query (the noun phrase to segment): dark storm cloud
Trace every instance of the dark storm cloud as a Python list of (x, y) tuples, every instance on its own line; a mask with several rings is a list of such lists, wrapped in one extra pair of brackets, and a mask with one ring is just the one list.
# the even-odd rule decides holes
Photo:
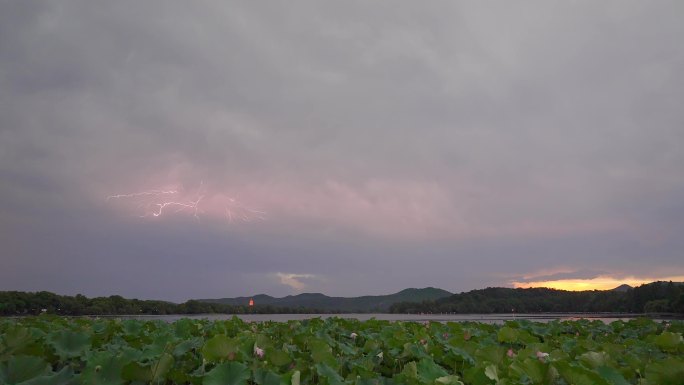
[[(684, 275), (681, 261), (683, 218), (684, 113), (679, 105), (684, 98), (682, 5), (678, 2), (467, 3), (351, 2), (324, 5), (314, 1), (282, 4), (234, 3), (18, 2), (0, 4), (0, 223), (3, 265), (0, 289), (47, 290), (179, 299), (244, 294), (263, 291), (279, 295), (304, 281), (306, 290), (348, 295), (391, 292), (409, 286), (438, 286), (455, 291), (536, 278), (590, 277), (601, 271), (616, 276), (668, 277)], [(189, 195), (195, 189), (204, 196), (202, 218), (178, 215), (166, 222), (139, 217), (140, 202), (105, 200), (108, 195), (179, 186)], [(227, 223), (221, 216), (228, 195), (267, 213), (265, 220), (241, 225)]]

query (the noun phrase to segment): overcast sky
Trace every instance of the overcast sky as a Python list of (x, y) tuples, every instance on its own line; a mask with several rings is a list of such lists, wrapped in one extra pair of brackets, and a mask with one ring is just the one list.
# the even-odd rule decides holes
[(48, 290), (62, 294), (109, 295), (182, 301), (190, 298), (227, 297), (264, 293), (279, 296), (308, 291), (345, 296), (392, 293), (407, 287), (436, 286), (453, 292), (550, 280), (610, 278), (659, 279), (684, 275), (684, 3), (680, 1), (539, 1), (512, 2), (318, 1), (259, 2), (9, 1), (0, 2), (0, 290)]

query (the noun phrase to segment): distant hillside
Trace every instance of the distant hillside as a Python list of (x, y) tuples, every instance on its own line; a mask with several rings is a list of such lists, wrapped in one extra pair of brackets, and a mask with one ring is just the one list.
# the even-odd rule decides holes
[(257, 307), (269, 306), (278, 308), (305, 309), (315, 309), (323, 311), (340, 312), (386, 312), (394, 304), (400, 302), (417, 302), (437, 300), (452, 295), (450, 292), (436, 288), (429, 287), (420, 289), (412, 288), (406, 289), (394, 294), (377, 296), (345, 297), (332, 297), (317, 293), (306, 293), (278, 298), (262, 294), (251, 297), (224, 298), (218, 299), (198, 299), (197, 301), (208, 303), (215, 303), (236, 306), (245, 306), (252, 297)]
[(623, 284), (619, 286), (612, 289), (612, 291), (625, 292), (631, 290), (629, 289), (633, 289), (633, 287), (627, 284)]
[(654, 282), (633, 288), (625, 284), (612, 290), (568, 291), (543, 288), (514, 289), (510, 288), (489, 288), (462, 293), (435, 300), (406, 302), (397, 303), (390, 308), (390, 312), (399, 313), (506, 313), (567, 312), (589, 312), (684, 313), (684, 283), (666, 282)]

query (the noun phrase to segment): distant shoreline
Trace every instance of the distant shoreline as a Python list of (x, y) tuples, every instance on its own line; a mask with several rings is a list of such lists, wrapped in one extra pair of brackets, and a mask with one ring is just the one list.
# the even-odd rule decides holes
[[(385, 313), (310, 313), (304, 314), (300, 313), (284, 314), (277, 313), (269, 314), (219, 314), (215, 313), (197, 314), (176, 314), (158, 315), (150, 314), (86, 315), (69, 316), (47, 315), (49, 317), (102, 319), (161, 320), (167, 322), (173, 322), (183, 319), (205, 319), (209, 321), (229, 320), (236, 317), (248, 322), (277, 322), (300, 321), (317, 318), (325, 319), (330, 318), (344, 318), (365, 321), (373, 319), (381, 321), (404, 322), (477, 322), (501, 324), (510, 321), (528, 320), (533, 322), (572, 321), (583, 319), (593, 321), (598, 320), (607, 323), (620, 320), (625, 321), (641, 318), (645, 318), (657, 321), (684, 320), (684, 315), (673, 313), (658, 314), (654, 313), (639, 313), (598, 312), (592, 313), (494, 313), (480, 314), (476, 313), (466, 314), (407, 314)], [(41, 317), (33, 315), (24, 316), (6, 316), (2, 318), (18, 319), (22, 318)]]

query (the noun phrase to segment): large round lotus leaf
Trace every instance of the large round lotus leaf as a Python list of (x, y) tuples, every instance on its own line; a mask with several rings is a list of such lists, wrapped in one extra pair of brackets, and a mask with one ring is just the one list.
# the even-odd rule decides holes
[(645, 376), (649, 384), (668, 385), (680, 385), (684, 384), (684, 360), (672, 357), (660, 362), (653, 363), (647, 366)]
[(121, 385), (125, 382), (122, 377), (122, 368), (130, 361), (122, 355), (115, 355), (108, 352), (96, 352), (88, 362), (81, 376), (84, 384), (95, 385)]
[(203, 339), (198, 337), (196, 338), (192, 338), (181, 342), (174, 348), (173, 353), (174, 357), (179, 357), (194, 349), (200, 348), (203, 344)]
[(166, 353), (161, 355), (159, 359), (148, 364), (144, 365), (137, 362), (132, 362), (124, 366), (122, 372), (122, 377), (127, 380), (137, 380), (149, 382), (157, 382), (165, 378), (166, 373), (173, 367), (174, 359), (170, 354)]
[(45, 375), (43, 375), (21, 383), (20, 385), (75, 385), (80, 384), (79, 380), (74, 374), (73, 370), (69, 367), (66, 367), (57, 373), (52, 373)]
[(62, 358), (68, 358), (80, 356), (90, 345), (90, 338), (88, 334), (81, 332), (74, 332), (66, 330), (52, 334), (51, 339), (52, 345), (55, 349), (56, 353)]
[(210, 362), (224, 361), (228, 359), (230, 354), (238, 352), (239, 348), (238, 342), (224, 335), (217, 335), (207, 340), (202, 349), (202, 354), (207, 361)]
[(325, 384), (330, 385), (341, 385), (344, 383), (342, 378), (337, 372), (337, 371), (332, 368), (324, 363), (315, 364), (316, 370), (321, 379), (323, 379)]
[(31, 343), (33, 339), (32, 335), (28, 328), (20, 327), (13, 327), (6, 330), (3, 330), (0, 342), (0, 351), (5, 352), (14, 352), (19, 350)]
[(612, 385), (629, 385), (629, 383), (617, 369), (611, 367), (604, 366), (597, 368), (597, 371), (601, 377), (605, 379)]
[(679, 344), (683, 343), (683, 336), (679, 333), (667, 332), (663, 332), (663, 333), (655, 337), (654, 341), (656, 345), (660, 347), (663, 351), (676, 351)]
[(247, 381), (250, 377), (250, 371), (245, 364), (234, 362), (219, 364), (208, 373), (204, 378), (202, 384), (205, 385), (246, 385)]
[(272, 371), (259, 368), (255, 371), (254, 376), (254, 382), (258, 385), (280, 385), (281, 379), (279, 375)]
[(290, 363), (292, 361), (289, 355), (285, 352), (281, 350), (273, 348), (267, 348), (265, 351), (265, 359), (277, 366), (283, 366)]
[(508, 343), (515, 343), (519, 342), (520, 331), (516, 329), (507, 326), (503, 326), (497, 334), (498, 341)]
[(12, 385), (38, 377), (48, 373), (51, 371), (50, 365), (46, 361), (39, 357), (20, 355), (16, 356), (10, 357), (8, 361), (0, 365), (0, 383)]
[(558, 371), (563, 379), (569, 384), (578, 385), (611, 385), (608, 381), (604, 379), (596, 372), (577, 366), (572, 365), (566, 362), (558, 362), (553, 365)]
[(419, 379), (423, 382), (427, 383), (431, 383), (438, 378), (443, 377), (448, 375), (447, 371), (439, 365), (435, 363), (432, 359), (426, 358), (420, 360), (417, 364), (417, 374)]

